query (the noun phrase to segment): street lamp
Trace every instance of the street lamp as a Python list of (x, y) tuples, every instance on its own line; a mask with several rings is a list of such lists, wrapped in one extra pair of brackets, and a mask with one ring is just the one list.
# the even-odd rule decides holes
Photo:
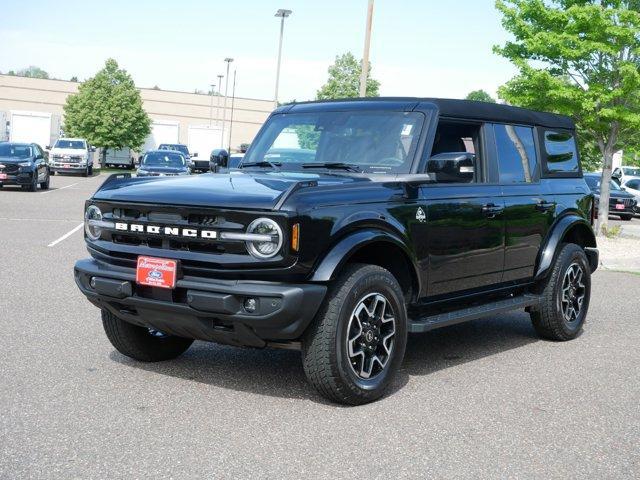
[(211, 97), (210, 104), (210, 113), (209, 124), (210, 128), (212, 126), (213, 108), (213, 95), (215, 91), (215, 84), (210, 84), (211, 88), (211, 92), (210, 93)]
[(366, 24), (365, 37), (364, 50), (362, 63), (359, 90), (359, 97), (366, 97), (366, 89), (369, 66), (369, 58), (370, 42), (372, 23), (374, 4), (374, 0), (368, 0), (368, 6)]
[[(229, 77), (229, 73), (230, 63), (235, 60), (233, 58), (228, 57), (223, 60), (227, 63), (226, 75), (225, 86), (225, 94), (223, 110), (223, 133), (222, 138), (224, 138), (225, 127), (226, 121), (227, 103), (228, 91)], [(224, 148), (224, 139), (221, 143), (221, 148)]]
[(278, 103), (278, 93), (280, 72), (282, 45), (283, 41), (284, 19), (292, 14), (292, 10), (280, 9), (276, 12), (275, 17), (281, 17), (280, 33), (278, 54), (277, 67), (274, 100), (276, 108)]
[(223, 75), (219, 74), (217, 75), (218, 81), (218, 94), (216, 100), (216, 118), (218, 124), (220, 117), (219, 106), (220, 108), (220, 93)]

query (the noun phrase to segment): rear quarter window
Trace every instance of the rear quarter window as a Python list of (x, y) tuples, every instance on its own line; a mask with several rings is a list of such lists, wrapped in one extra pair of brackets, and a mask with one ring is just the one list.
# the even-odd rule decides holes
[(545, 130), (543, 134), (543, 142), (545, 153), (545, 169), (548, 174), (556, 174), (566, 176), (578, 175), (580, 171), (577, 148), (573, 132), (552, 130)]

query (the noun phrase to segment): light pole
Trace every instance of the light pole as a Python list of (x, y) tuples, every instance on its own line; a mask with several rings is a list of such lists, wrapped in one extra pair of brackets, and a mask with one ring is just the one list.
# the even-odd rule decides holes
[[(228, 92), (229, 76), (229, 72), (230, 64), (235, 59), (228, 57), (223, 60), (227, 63), (226, 75), (225, 86), (225, 94), (223, 110), (223, 127), (222, 131), (223, 133), (222, 138), (224, 138), (225, 128), (226, 122), (227, 102)], [(222, 141), (221, 148), (224, 148), (224, 141)]]
[(211, 92), (210, 93), (211, 97), (210, 102), (210, 113), (209, 124), (210, 128), (212, 126), (213, 108), (213, 95), (215, 91), (215, 84), (210, 84), (211, 88)]
[(280, 9), (276, 12), (275, 17), (281, 17), (280, 33), (278, 54), (277, 65), (276, 77), (275, 90), (274, 101), (276, 108), (278, 103), (278, 96), (279, 82), (281, 61), (282, 45), (283, 41), (284, 21), (285, 18), (291, 15), (292, 11), (284, 9)]
[(216, 101), (216, 119), (219, 123), (220, 115), (219, 109), (220, 105), (220, 93), (223, 75), (219, 74), (217, 75), (218, 81), (218, 93)]
[(359, 95), (361, 97), (366, 97), (366, 88), (369, 66), (369, 58), (370, 42), (372, 23), (374, 0), (368, 0), (368, 7), (366, 25), (365, 40), (362, 64), (362, 69), (360, 78)]

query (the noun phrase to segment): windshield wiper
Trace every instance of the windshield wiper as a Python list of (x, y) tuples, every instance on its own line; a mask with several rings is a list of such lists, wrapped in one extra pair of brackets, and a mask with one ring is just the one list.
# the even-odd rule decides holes
[(301, 164), (302, 168), (316, 168), (337, 169), (348, 170), (346, 171), (362, 173), (362, 171), (357, 165), (353, 164), (346, 163), (340, 162), (327, 162), (323, 163), (307, 163)]
[(279, 162), (272, 162), (268, 161), (264, 161), (245, 163), (241, 163), (238, 168), (255, 167), (269, 167), (275, 169), (279, 169), (282, 164)]

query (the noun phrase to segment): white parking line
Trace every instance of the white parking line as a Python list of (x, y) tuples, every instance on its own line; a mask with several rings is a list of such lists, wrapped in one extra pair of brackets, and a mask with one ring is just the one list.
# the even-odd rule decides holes
[(41, 194), (45, 194), (55, 192), (59, 190), (63, 190), (64, 189), (69, 188), (78, 184), (82, 182), (77, 182), (72, 184), (71, 184), (61, 187), (53, 189), (51, 189), (40, 192)]
[(63, 241), (79, 230), (83, 227), (84, 223), (81, 223), (73, 229), (54, 241), (47, 245), (47, 247), (52, 247), (59, 243)]

